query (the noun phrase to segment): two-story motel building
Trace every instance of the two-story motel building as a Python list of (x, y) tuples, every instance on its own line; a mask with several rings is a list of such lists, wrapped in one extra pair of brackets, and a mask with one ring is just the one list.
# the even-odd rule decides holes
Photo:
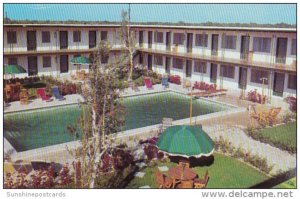
[[(214, 82), (220, 87), (238, 91), (243, 88), (247, 91), (256, 89), (261, 93), (262, 87), (266, 88), (272, 97), (279, 98), (296, 94), (297, 75), (296, 70), (296, 28), (262, 28), (228, 27), (188, 26), (144, 25), (132, 25), (131, 29), (136, 37), (137, 52), (134, 59), (134, 64), (142, 66), (162, 74), (167, 73), (196, 81)], [(122, 44), (119, 33), (120, 25), (60, 24), (4, 24), (4, 64), (17, 64), (22, 66), (27, 70), (27, 74), (18, 75), (19, 77), (37, 75), (51, 75), (59, 77), (69, 75), (77, 68), (69, 62), (76, 55), (89, 56), (100, 40), (108, 40), (112, 48), (109, 61), (113, 62), (120, 52)], [(265, 79), (263, 84), (262, 79)]]

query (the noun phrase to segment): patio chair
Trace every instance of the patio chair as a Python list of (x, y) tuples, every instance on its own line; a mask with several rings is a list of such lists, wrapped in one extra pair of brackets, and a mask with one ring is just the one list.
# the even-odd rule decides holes
[(157, 170), (155, 174), (156, 178), (156, 182), (159, 186), (159, 188), (171, 188), (173, 184), (173, 181), (172, 180), (162, 173), (158, 171)]
[(194, 188), (194, 181), (192, 180), (184, 180), (180, 182), (180, 183), (176, 188), (186, 189), (190, 189)]
[(52, 92), (55, 98), (61, 101), (66, 99), (65, 98), (65, 97), (62, 96), (59, 91), (58, 87), (53, 87), (52, 90)]
[(45, 88), (38, 88), (37, 90), (37, 94), (41, 97), (43, 101), (49, 102), (53, 100), (48, 96), (47, 96), (45, 92)]
[(205, 179), (200, 179), (198, 178), (194, 180), (194, 188), (206, 188), (209, 178), (208, 173), (208, 171), (206, 171), (204, 178)]
[(144, 82), (147, 89), (153, 89), (152, 83), (150, 78), (146, 77), (145, 79), (144, 77)]
[(168, 77), (163, 77), (162, 80), (162, 86), (164, 86), (164, 88), (168, 88), (169, 86)]

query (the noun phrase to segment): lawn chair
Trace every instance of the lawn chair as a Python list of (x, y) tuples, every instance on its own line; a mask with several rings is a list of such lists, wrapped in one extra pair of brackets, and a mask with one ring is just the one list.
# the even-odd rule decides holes
[(163, 77), (162, 80), (162, 86), (164, 86), (164, 88), (168, 88), (169, 86), (168, 77)]
[(198, 178), (194, 180), (194, 188), (206, 188), (209, 178), (208, 173), (208, 171), (206, 171), (204, 178), (205, 179), (200, 179)]
[(158, 171), (157, 170), (155, 174), (156, 178), (156, 182), (159, 186), (159, 188), (171, 188), (173, 184), (172, 180), (162, 173)]
[(49, 102), (53, 100), (48, 96), (47, 96), (45, 92), (45, 88), (38, 88), (37, 90), (37, 94), (41, 97), (43, 101)]
[(149, 79), (148, 77), (144, 79), (144, 83), (145, 83), (147, 89), (153, 89), (152, 83), (150, 77)]
[(52, 92), (55, 98), (61, 101), (66, 99), (65, 98), (65, 97), (62, 96), (59, 91), (58, 87), (53, 87), (52, 90)]

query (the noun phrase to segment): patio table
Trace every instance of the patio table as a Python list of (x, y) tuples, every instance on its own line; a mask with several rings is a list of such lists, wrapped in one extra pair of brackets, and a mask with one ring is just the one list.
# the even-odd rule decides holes
[(178, 180), (192, 180), (196, 178), (197, 177), (197, 173), (196, 173), (190, 168), (186, 167), (182, 167), (178, 165), (178, 166), (173, 167), (169, 169), (168, 174), (170, 178)]

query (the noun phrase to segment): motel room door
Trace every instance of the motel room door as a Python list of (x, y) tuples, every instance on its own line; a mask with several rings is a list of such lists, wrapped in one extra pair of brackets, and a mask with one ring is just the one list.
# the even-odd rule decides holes
[(287, 46), (287, 38), (278, 38), (277, 41), (276, 58), (276, 63), (284, 63), (286, 62)]
[(143, 42), (144, 44), (143, 39), (143, 31), (139, 31), (139, 47), (143, 47)]
[(239, 72), (239, 88), (242, 89), (246, 89), (247, 83), (247, 68), (242, 67), (238, 68), (240, 69)]
[(171, 49), (171, 32), (166, 32), (166, 47), (167, 51), (170, 51)]
[(186, 63), (186, 77), (191, 77), (192, 71), (192, 61), (191, 60), (187, 60)]
[(242, 36), (241, 39), (241, 45), (240, 58), (243, 59), (247, 60), (248, 58), (249, 50), (250, 36)]
[(152, 31), (148, 31), (148, 48), (152, 48)]
[(27, 31), (27, 49), (28, 51), (32, 50), (36, 50), (37, 45), (36, 36), (36, 31)]
[(93, 48), (96, 47), (96, 31), (89, 31), (89, 48)]
[(28, 56), (28, 76), (33, 76), (38, 74), (38, 67), (37, 60), (37, 56)]
[(211, 51), (211, 55), (215, 55), (215, 57), (218, 53), (218, 35), (217, 34), (213, 34), (212, 37), (212, 44)]
[(273, 93), (273, 95), (279, 96), (283, 96), (284, 82), (285, 78), (285, 74), (283, 73), (281, 73), (275, 72), (274, 75)]
[(171, 62), (171, 58), (170, 57), (166, 57), (166, 62), (165, 69), (165, 73), (170, 74), (170, 67), (171, 63), (169, 62)]
[(68, 55), (60, 55), (60, 72), (63, 73), (67, 73), (69, 69), (69, 66)]
[(59, 35), (60, 41), (60, 49), (67, 49), (68, 47), (68, 32), (66, 31), (60, 31)]
[(211, 63), (210, 79), (210, 82), (215, 83), (216, 83), (217, 79), (217, 64), (215, 64)]
[(148, 70), (152, 70), (152, 55), (148, 55)]
[(187, 33), (187, 53), (191, 53), (192, 51), (193, 37), (193, 33)]

